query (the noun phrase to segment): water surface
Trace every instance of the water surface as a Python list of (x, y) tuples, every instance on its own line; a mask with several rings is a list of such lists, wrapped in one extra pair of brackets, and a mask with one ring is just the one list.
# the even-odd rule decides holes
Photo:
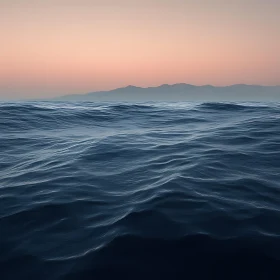
[(121, 103), (51, 102), (0, 103), (0, 279), (110, 279), (114, 278), (129, 279), (280, 279), (280, 103), (154, 103), (128, 104)]

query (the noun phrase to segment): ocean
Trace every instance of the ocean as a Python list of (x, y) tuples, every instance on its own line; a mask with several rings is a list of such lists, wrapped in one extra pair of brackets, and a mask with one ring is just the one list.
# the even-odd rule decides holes
[(0, 279), (186, 279), (280, 279), (280, 103), (190, 103), (109, 103), (36, 101), (38, 102), (0, 102)]

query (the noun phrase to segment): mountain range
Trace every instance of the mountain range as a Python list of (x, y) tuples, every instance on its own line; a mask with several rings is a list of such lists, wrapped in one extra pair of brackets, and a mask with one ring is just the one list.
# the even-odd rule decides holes
[(129, 86), (108, 91), (91, 92), (86, 94), (81, 94), (67, 95), (56, 98), (56, 100), (83, 101), (119, 101), (134, 102), (157, 101), (211, 101), (217, 102), (218, 101), (280, 101), (280, 86), (264, 86), (239, 84), (228, 86), (218, 87), (209, 85), (199, 86), (181, 83), (170, 85), (166, 84), (156, 87), (149, 87), (145, 88), (133, 86)]

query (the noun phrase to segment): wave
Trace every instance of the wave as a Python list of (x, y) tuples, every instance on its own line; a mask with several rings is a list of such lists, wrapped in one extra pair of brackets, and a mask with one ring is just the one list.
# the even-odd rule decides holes
[(252, 110), (258, 109), (263, 110), (267, 109), (269, 110), (273, 109), (273, 104), (257, 103), (258, 102), (252, 103), (236, 103), (212, 102), (206, 102), (208, 103), (203, 103), (199, 105), (199, 108), (202, 109), (209, 109), (221, 111), (223, 110), (228, 111), (239, 111), (251, 109)]

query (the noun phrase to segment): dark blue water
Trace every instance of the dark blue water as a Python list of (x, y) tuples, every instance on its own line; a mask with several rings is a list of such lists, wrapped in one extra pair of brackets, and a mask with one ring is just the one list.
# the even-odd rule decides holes
[(27, 103), (0, 103), (0, 279), (181, 279), (280, 279), (280, 104), (264, 103), (175, 103), (117, 104), (31, 102)]

